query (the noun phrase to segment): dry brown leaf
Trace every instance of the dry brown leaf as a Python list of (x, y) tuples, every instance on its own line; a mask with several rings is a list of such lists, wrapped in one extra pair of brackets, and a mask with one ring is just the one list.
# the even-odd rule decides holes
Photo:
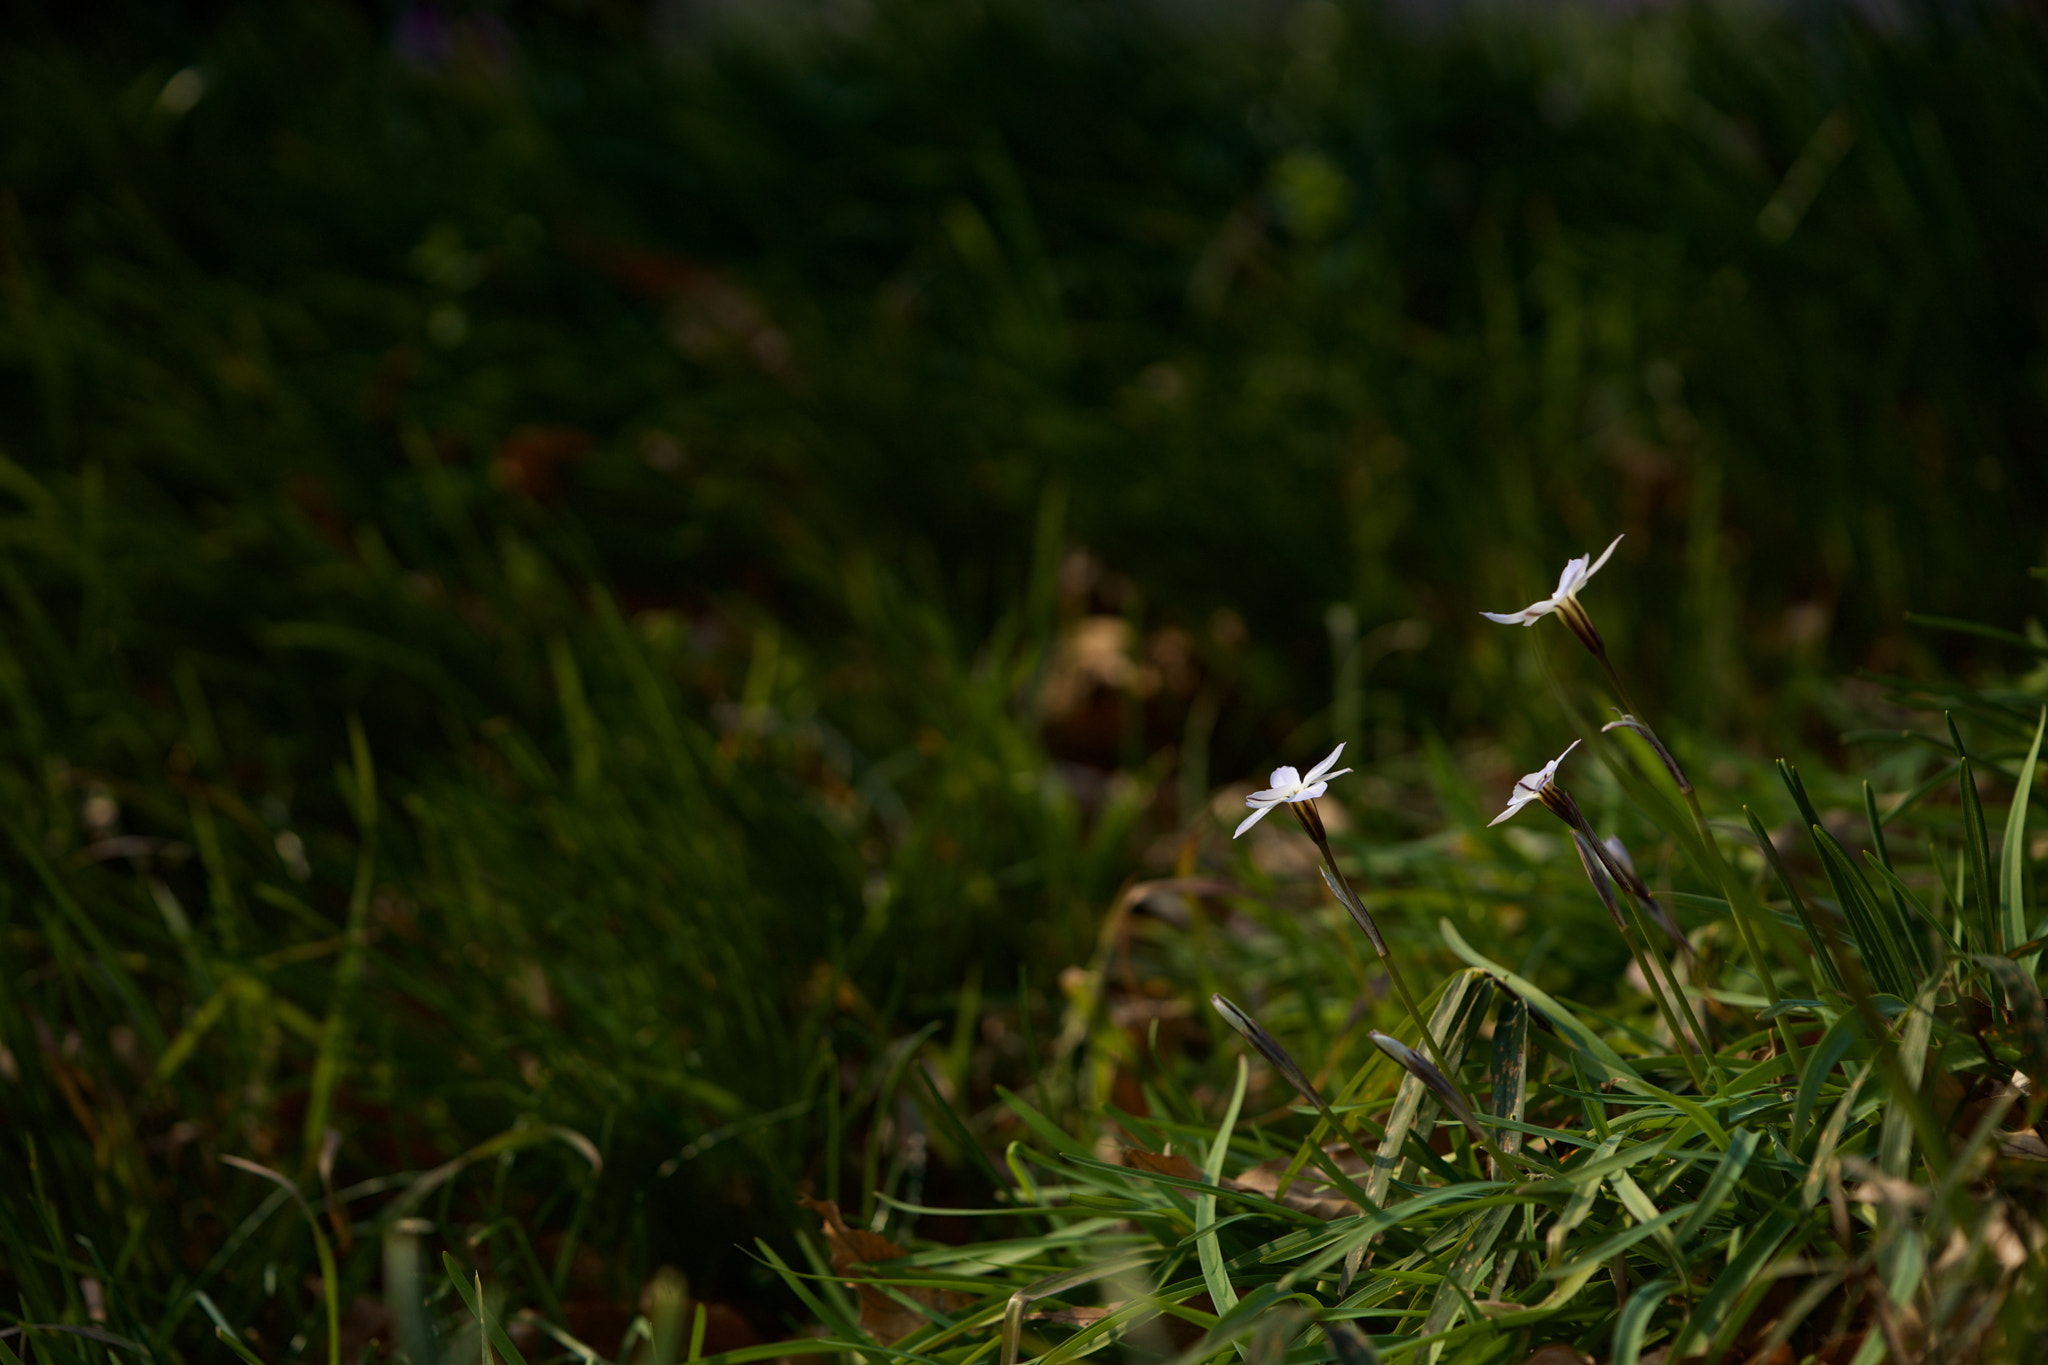
[(1123, 1152), (1125, 1164), (1133, 1168), (1186, 1180), (1201, 1181), (1203, 1177), (1201, 1171), (1183, 1155), (1153, 1153), (1140, 1148), (1124, 1147)]
[[(1276, 1158), (1244, 1172), (1232, 1183), (1236, 1188), (1272, 1199), (1288, 1207), (1325, 1220), (1354, 1215), (1360, 1212), (1359, 1206), (1342, 1192), (1318, 1166), (1307, 1166), (1297, 1173), (1283, 1195), (1280, 1186), (1291, 1161)], [(1367, 1164), (1348, 1145), (1334, 1144), (1324, 1150), (1332, 1162), (1347, 1177), (1362, 1178), (1367, 1172)]]
[[(836, 1203), (800, 1196), (801, 1203), (822, 1217), (834, 1272), (847, 1276), (847, 1283), (856, 1290), (860, 1305), (859, 1326), (883, 1345), (892, 1345), (930, 1321), (927, 1316), (902, 1303), (863, 1273), (863, 1268), (873, 1262), (890, 1260), (906, 1255), (908, 1250), (879, 1233), (847, 1226)], [(941, 1289), (909, 1287), (895, 1291), (915, 1302), (940, 1311), (948, 1311), (966, 1303), (969, 1296)]]

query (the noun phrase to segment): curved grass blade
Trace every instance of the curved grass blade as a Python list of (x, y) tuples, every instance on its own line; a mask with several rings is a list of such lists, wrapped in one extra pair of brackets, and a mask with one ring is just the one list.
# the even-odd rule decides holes
[[(2002, 844), (1999, 878), (2003, 940), (2001, 946), (2010, 951), (2030, 937), (2025, 893), (2026, 887), (2027, 854), (2025, 828), (2030, 795), (2040, 759), (2044, 735), (2048, 733), (2048, 706), (2044, 706), (2026, 760), (2021, 766), (2018, 786), (2009, 809)], [(2030, 977), (2034, 972), (2039, 953), (2027, 953), (2020, 964)]]
[(1731, 1133), (1729, 1147), (1690, 1214), (1674, 1233), (1674, 1242), (1682, 1248), (1709, 1221), (1732, 1192), (1761, 1141), (1756, 1131), (1748, 1129), (1736, 1129)]
[(470, 1313), (479, 1322), (483, 1365), (492, 1365), (490, 1354), (494, 1347), (510, 1365), (527, 1365), (523, 1357), (504, 1331), (501, 1323), (490, 1315), (484, 1302), (480, 1272), (465, 1273), (451, 1253), (443, 1251), (443, 1266), (451, 1284)]
[(1679, 1286), (1675, 1278), (1667, 1277), (1643, 1284), (1631, 1296), (1617, 1321), (1612, 1342), (1612, 1360), (1615, 1365), (1637, 1365), (1650, 1320), (1669, 1294)]
[(1810, 1052), (1797, 1089), (1792, 1119), (1792, 1147), (1798, 1149), (1822, 1087), (1837, 1064), (1863, 1035), (1861, 1015), (1853, 1011), (1842, 1013), (1829, 1028), (1818, 1045)]
[(1788, 899), (1812, 949), (1811, 959), (1819, 964), (1827, 984), (1838, 990), (1844, 989), (1842, 974), (1804, 899), (1799, 893), (1769, 835), (1752, 809), (1745, 805), (1744, 812), (1759, 846)]
[[(1221, 1314), (1227, 1315), (1240, 1302), (1224, 1265), (1218, 1232), (1216, 1195), (1197, 1195), (1195, 1203), (1197, 1225), (1196, 1242), (1199, 1262), (1213, 1302)], [(1231, 1137), (1242, 1106), (1248, 1083), (1249, 1064), (1240, 1055), (1235, 1084), (1230, 1101), (1204, 1164), (1204, 1174), (1211, 1184), (1220, 1183)]]
[(1912, 995), (1912, 980), (1904, 949), (1898, 943), (1889, 920), (1877, 902), (1874, 891), (1852, 864), (1844, 847), (1817, 822), (1808, 829), (1863, 958), (1880, 991), (1902, 997)]
[(221, 1161), (267, 1180), (285, 1190), (304, 1216), (311, 1230), (321, 1271), (323, 1298), (326, 1310), (330, 1365), (341, 1365), (339, 1275), (333, 1249), (322, 1229), (318, 1218), (295, 1184), (276, 1170), (238, 1156), (222, 1155)]

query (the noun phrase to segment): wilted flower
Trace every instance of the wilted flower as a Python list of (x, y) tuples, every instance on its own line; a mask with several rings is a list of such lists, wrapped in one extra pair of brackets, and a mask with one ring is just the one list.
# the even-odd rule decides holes
[(1575, 739), (1569, 747), (1538, 771), (1527, 774), (1516, 782), (1505, 810), (1489, 823), (1494, 826), (1508, 819), (1532, 801), (1540, 801), (1575, 827), (1580, 822), (1572, 818), (1576, 808), (1559, 803), (1570, 803), (1570, 798), (1555, 788), (1554, 780), (1558, 766), (1579, 742)]
[[(1626, 934), (1626, 926), (1617, 898), (1614, 883), (1591, 841), (1581, 831), (1573, 830), (1572, 837), (1584, 871), (1602, 903), (1612, 918), (1616, 928)], [(1626, 864), (1627, 853), (1620, 851), (1619, 840), (1609, 842), (1609, 852), (1616, 855)]]
[(1689, 940), (1669, 910), (1657, 901), (1647, 884), (1637, 872), (1629, 853), (1619, 836), (1609, 836), (1601, 843), (1607, 854), (1607, 865), (1614, 877), (1644, 909), (1650, 917), (1667, 935), (1681, 953), (1690, 954), (1692, 950)]
[(1303, 776), (1292, 766), (1277, 767), (1270, 775), (1271, 787), (1267, 790), (1253, 793), (1246, 797), (1246, 804), (1254, 810), (1234, 831), (1233, 839), (1243, 834), (1273, 809), (1284, 804), (1312, 801), (1326, 792), (1328, 780), (1352, 771), (1348, 767), (1334, 772), (1329, 771), (1346, 746), (1340, 742), (1327, 757)]
[(1618, 535), (1594, 562), (1584, 555), (1571, 559), (1562, 572), (1553, 596), (1534, 603), (1518, 612), (1505, 614), (1482, 612), (1483, 617), (1499, 623), (1529, 626), (1545, 615), (1557, 613), (1589, 649), (1596, 654), (1604, 654), (1604, 645), (1588, 614), (1577, 599), (1577, 593), (1608, 560), (1623, 537)]
[(1438, 1066), (1414, 1049), (1382, 1032), (1371, 1031), (1368, 1038), (1383, 1052), (1434, 1093), (1449, 1111), (1483, 1144), (1486, 1139), (1465, 1096)]

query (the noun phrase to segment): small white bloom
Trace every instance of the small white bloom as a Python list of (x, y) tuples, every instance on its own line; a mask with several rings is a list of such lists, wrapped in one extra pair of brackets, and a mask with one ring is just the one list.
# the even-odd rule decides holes
[(1353, 770), (1347, 768), (1329, 772), (1346, 745), (1340, 742), (1332, 752), (1304, 776), (1291, 766), (1278, 767), (1270, 774), (1271, 788), (1246, 796), (1246, 804), (1254, 810), (1234, 831), (1233, 838), (1240, 836), (1276, 807), (1282, 804), (1312, 800), (1324, 794), (1331, 779)]
[(1541, 798), (1543, 792), (1553, 784), (1558, 766), (1579, 742), (1575, 740), (1566, 750), (1539, 770), (1528, 774), (1517, 781), (1512, 791), (1506, 809), (1489, 824), (1497, 825), (1514, 815), (1524, 806)]
[[(1497, 623), (1530, 626), (1543, 616), (1556, 612), (1561, 613), (1568, 624), (1584, 639), (1591, 628), (1589, 619), (1577, 600), (1577, 593), (1606, 563), (1623, 537), (1618, 535), (1595, 561), (1584, 555), (1570, 559), (1562, 572), (1552, 596), (1534, 603), (1518, 612), (1504, 614), (1481, 611), (1482, 616)], [(1597, 649), (1597, 636), (1587, 644)]]

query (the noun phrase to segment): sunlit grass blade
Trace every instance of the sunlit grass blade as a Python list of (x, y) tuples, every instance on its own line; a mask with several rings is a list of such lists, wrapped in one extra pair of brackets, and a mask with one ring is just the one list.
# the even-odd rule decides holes
[(1860, 953), (1879, 990), (1903, 998), (1911, 994), (1913, 977), (1907, 964), (1906, 953), (1892, 922), (1867, 881), (1851, 862), (1847, 853), (1828, 831), (1816, 824), (1808, 830), (1856, 940)]
[[(2044, 706), (2025, 761), (2021, 765), (2018, 786), (2009, 808), (2001, 849), (1999, 880), (2003, 940), (2000, 948), (2010, 951), (2027, 941), (2031, 935), (2027, 897), (2028, 849), (2026, 839), (2026, 821), (2030, 795), (2038, 771), (2044, 734), (2048, 734), (2048, 706)], [(2031, 976), (2040, 954), (2028, 953), (2021, 960), (2021, 967)]]
[[(1217, 1230), (1217, 1201), (1214, 1193), (1196, 1196), (1196, 1243), (1198, 1259), (1213, 1302), (1221, 1314), (1227, 1315), (1239, 1303), (1239, 1297), (1226, 1269)], [(1234, 1087), (1225, 1114), (1211, 1143), (1202, 1169), (1207, 1180), (1211, 1185), (1221, 1180), (1228, 1154), (1230, 1140), (1244, 1099), (1249, 1073), (1247, 1062), (1240, 1056)]]
[(1818, 964), (1825, 983), (1838, 990), (1843, 989), (1842, 977), (1829, 946), (1813, 920), (1811, 911), (1793, 881), (1768, 833), (1752, 809), (1745, 805), (1744, 812), (1758, 845), (1789, 903), (1806, 937), (1811, 950), (1810, 960)]

